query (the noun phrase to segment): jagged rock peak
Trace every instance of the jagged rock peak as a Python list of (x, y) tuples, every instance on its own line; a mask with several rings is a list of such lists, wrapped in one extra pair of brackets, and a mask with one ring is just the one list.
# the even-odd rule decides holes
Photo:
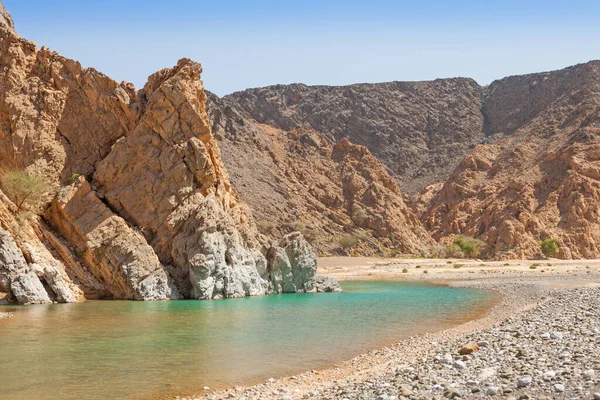
[(5, 27), (13, 31), (14, 31), (14, 23), (10, 14), (5, 7), (1, 0), (0, 1), (0, 27)]

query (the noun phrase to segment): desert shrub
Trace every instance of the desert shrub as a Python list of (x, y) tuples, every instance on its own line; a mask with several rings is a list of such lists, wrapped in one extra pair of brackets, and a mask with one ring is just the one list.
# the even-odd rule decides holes
[(72, 173), (71, 180), (72, 182), (73, 180), (73, 182), (77, 180), (81, 175), (76, 173), (74, 173), (73, 175)]
[(406, 268), (405, 268), (401, 271), (404, 273), (408, 273), (408, 269)]
[[(446, 245), (445, 250), (445, 257), (459, 258), (463, 258), (465, 256), (460, 247), (454, 243), (450, 243)], [(452, 263), (450, 260), (448, 263)]]
[(553, 265), (550, 263), (545, 264), (550, 267), (551, 266)]
[(394, 249), (392, 250), (391, 250), (388, 256), (391, 258), (393, 258), (399, 256), (401, 254), (401, 250), (399, 249)]
[(296, 221), (287, 225), (289, 230), (301, 232), (306, 240), (312, 243), (317, 242), (320, 237), (318, 229), (313, 227), (307, 227), (302, 221)]
[(461, 268), (463, 265), (464, 264), (454, 264), (454, 268), (457, 269)]
[(353, 247), (357, 244), (359, 240), (357, 236), (354, 234), (346, 234), (341, 236), (338, 240), (338, 242), (341, 248), (345, 249), (349, 249)]
[(15, 204), (19, 212), (29, 211), (34, 212), (38, 212), (47, 199), (47, 195), (55, 189), (54, 185), (41, 175), (31, 174), (21, 170), (12, 169), (10, 170), (4, 170), (0, 172), (0, 180), (5, 193)]
[(273, 235), (275, 232), (277, 226), (276, 222), (269, 220), (262, 220), (257, 223), (257, 227), (260, 232), (264, 234)]
[(414, 267), (418, 269), (422, 268), (421, 265), (417, 265)]
[(540, 264), (533, 264), (528, 268), (533, 269), (537, 269), (537, 266)]
[(482, 241), (474, 238), (463, 236), (458, 236), (453, 240), (452, 244), (458, 247), (465, 257), (470, 258), (477, 258), (486, 244)]
[(428, 270), (424, 270), (423, 272), (424, 274), (428, 274)]
[(557, 240), (553, 238), (547, 238), (541, 241), (540, 242), (540, 246), (541, 250), (545, 257), (550, 257), (555, 256), (559, 249), (559, 246)]
[(505, 266), (509, 266), (511, 264), (507, 263), (502, 264)]
[(354, 214), (353, 219), (356, 226), (361, 227), (364, 225), (367, 219), (367, 213), (362, 209), (359, 210)]
[(453, 262), (449, 260), (445, 263), (450, 264), (454, 263)]

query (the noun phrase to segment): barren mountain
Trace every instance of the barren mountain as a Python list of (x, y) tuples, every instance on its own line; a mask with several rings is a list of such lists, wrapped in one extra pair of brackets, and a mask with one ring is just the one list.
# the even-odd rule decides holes
[(499, 258), (519, 258), (540, 256), (539, 240), (551, 237), (559, 241), (561, 258), (599, 258), (600, 252), (600, 62), (595, 61), (558, 71), (505, 78), (491, 84), (486, 90), (483, 112), (486, 116), (486, 131), (488, 135), (505, 137), (496, 143), (479, 145), (463, 160), (437, 193), (431, 196), (430, 204), (423, 217), (426, 228), (432, 231), (436, 238), (444, 238), (456, 234), (464, 234), (482, 239), (488, 244), (490, 255)]
[(398, 187), (381, 162), (371, 155), (367, 148), (344, 139), (333, 145), (321, 134), (309, 128), (297, 128), (287, 131), (259, 123), (247, 117), (228, 100), (209, 94), (208, 109), (213, 129), (223, 153), (224, 162), (231, 175), (232, 184), (251, 208), (261, 230), (267, 234), (280, 234), (300, 228), (321, 253), (338, 252), (367, 254), (386, 254), (393, 249), (398, 252), (413, 254), (426, 253), (434, 242), (422, 227), (417, 217), (406, 205)]
[(489, 256), (503, 258), (541, 256), (539, 241), (549, 237), (558, 239), (561, 249), (559, 256), (565, 258), (600, 257), (600, 231), (596, 217), (598, 210), (596, 164), (599, 91), (599, 62), (591, 62), (557, 71), (504, 78), (482, 88), (470, 79), (447, 79), (428, 82), (363, 84), (340, 87), (294, 85), (281, 85), (238, 92), (225, 97), (223, 101), (238, 109), (240, 117), (288, 130), (297, 126), (313, 128), (332, 143), (346, 137), (365, 146), (386, 166), (401, 188), (417, 196), (408, 202), (414, 212), (422, 216), (425, 227), (438, 240), (445, 242), (460, 234), (480, 238), (487, 243)]
[[(0, 2), (0, 166), (2, 170), (24, 171), (25, 175), (42, 177), (58, 187), (42, 219), (36, 215), (28, 218), (3, 180), (0, 209), (0, 297), (20, 303), (69, 302), (89, 298), (112, 298), (146, 300), (185, 298), (206, 299), (314, 290), (316, 259), (308, 243), (298, 234), (288, 235), (279, 242), (270, 242), (258, 233), (250, 213), (231, 186), (205, 110), (206, 97), (200, 77), (201, 65), (184, 58), (176, 66), (153, 74), (143, 89), (137, 92), (131, 84), (117, 82), (91, 68), (86, 69), (77, 63), (19, 37), (14, 31), (12, 21)], [(34, 214), (41, 210), (27, 210)]]
[(452, 79), (440, 79), (429, 82), (398, 82), (371, 84), (360, 84), (337, 87), (330, 86), (280, 85), (256, 89), (250, 89), (225, 96), (226, 100), (234, 103), (250, 117), (261, 123), (268, 124), (287, 131), (297, 127), (309, 127), (323, 134), (331, 143), (347, 137), (354, 143), (366, 146), (374, 156), (381, 160), (399, 184), (401, 189), (410, 193), (417, 193), (427, 185), (445, 179), (451, 172), (450, 166), (454, 166), (478, 143), (482, 142), (484, 118), (480, 110), (483, 90), (473, 79), (456, 78)]

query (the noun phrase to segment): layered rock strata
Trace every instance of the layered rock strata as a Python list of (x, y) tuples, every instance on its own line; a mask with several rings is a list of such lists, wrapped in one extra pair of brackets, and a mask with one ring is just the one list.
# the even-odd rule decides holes
[[(147, 300), (186, 298), (208, 299), (314, 290), (315, 255), (300, 234), (286, 240), (283, 248), (273, 245), (257, 231), (250, 213), (231, 186), (205, 110), (206, 97), (200, 77), (201, 65), (184, 58), (173, 68), (163, 70), (151, 76), (143, 89), (136, 92), (132, 84), (118, 83), (93, 69), (85, 69), (79, 64), (21, 38), (14, 32), (12, 21), (2, 7), (0, 26), (0, 166), (43, 176), (60, 187), (44, 214), (44, 221), (36, 217), (22, 220), (23, 229), (37, 231), (36, 238), (8, 234), (14, 226), (2, 223), (7, 233), (1, 237), (8, 256), (2, 265), (2, 290), (21, 303), (79, 300), (84, 297)], [(23, 260), (32, 242), (41, 245), (55, 262), (57, 270), (79, 292), (78, 296), (59, 295), (50, 278), (39, 280), (45, 272), (34, 271), (35, 260)], [(266, 254), (286, 252), (289, 245), (295, 249), (286, 260), (278, 259), (277, 267), (267, 259)], [(4, 217), (9, 220), (18, 211), (6, 209)], [(277, 270), (292, 271), (279, 277)], [(40, 285), (49, 287), (42, 291)]]

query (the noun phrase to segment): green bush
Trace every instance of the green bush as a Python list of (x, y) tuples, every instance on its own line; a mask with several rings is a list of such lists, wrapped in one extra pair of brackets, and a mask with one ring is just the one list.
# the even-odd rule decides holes
[(553, 257), (558, 252), (559, 248), (559, 246), (557, 240), (553, 238), (547, 238), (541, 241), (540, 242), (540, 246), (541, 250), (545, 257)]
[(528, 268), (533, 269), (537, 269), (537, 266), (540, 264), (533, 264)]
[(404, 273), (408, 273), (408, 269), (406, 268), (405, 268), (401, 271)]
[[(459, 258), (463, 258), (465, 255), (459, 246), (453, 243), (448, 243), (450, 244), (447, 244), (444, 250), (445, 252), (445, 257)], [(452, 263), (450, 260), (448, 263)]]
[(421, 265), (416, 265), (416, 267), (414, 268), (418, 269), (422, 268)]
[(449, 260), (448, 262), (447, 260), (447, 264), (452, 264), (453, 262)]
[(483, 241), (476, 239), (464, 236), (458, 236), (453, 240), (452, 244), (458, 247), (465, 257), (470, 258), (477, 258), (485, 245)]
[(42, 176), (34, 174), (30, 174), (21, 170), (12, 169), (10, 170), (4, 170), (0, 172), (0, 180), (5, 193), (15, 204), (19, 212), (26, 211), (38, 212), (46, 200), (49, 193), (54, 190), (55, 186)]
[(457, 269), (461, 268), (463, 265), (464, 264), (454, 264), (454, 268)]
[(71, 180), (72, 182), (73, 180), (73, 182), (77, 180), (81, 175), (76, 173), (74, 173), (73, 175), (72, 173)]

